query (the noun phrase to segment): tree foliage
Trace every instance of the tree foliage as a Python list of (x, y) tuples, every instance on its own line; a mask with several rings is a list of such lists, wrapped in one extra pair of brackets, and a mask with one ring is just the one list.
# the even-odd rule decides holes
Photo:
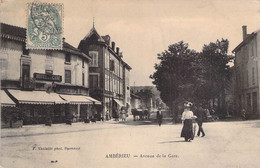
[[(229, 43), (227, 39), (221, 39), (220, 41), (218, 40), (214, 43), (209, 43), (208, 45), (204, 45), (201, 53), (196, 52), (195, 50), (189, 49), (189, 44), (182, 41), (177, 43), (170, 45), (167, 50), (159, 54), (157, 58), (161, 61), (157, 65), (156, 63), (154, 67), (156, 71), (150, 77), (153, 81), (153, 83), (161, 93), (161, 98), (171, 109), (179, 102), (183, 100), (188, 100), (200, 102), (204, 101), (204, 102), (208, 101), (213, 98), (218, 97), (222, 94), (225, 89), (226, 85), (226, 81), (230, 80), (231, 74), (230, 68), (228, 65), (232, 58), (228, 54), (228, 45)], [(175, 109), (175, 117), (177, 117), (177, 113)]]

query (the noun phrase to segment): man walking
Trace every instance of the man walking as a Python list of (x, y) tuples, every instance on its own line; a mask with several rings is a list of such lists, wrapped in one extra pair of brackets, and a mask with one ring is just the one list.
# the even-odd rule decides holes
[(161, 126), (163, 117), (163, 115), (161, 110), (158, 110), (157, 113), (157, 119), (159, 126)]
[(195, 115), (197, 116), (197, 121), (199, 128), (197, 135), (198, 136), (200, 136), (200, 133), (202, 133), (202, 137), (206, 136), (205, 135), (205, 133), (202, 127), (203, 121), (205, 117), (206, 119), (205, 111), (201, 106), (200, 104), (199, 107), (197, 107), (195, 111)]

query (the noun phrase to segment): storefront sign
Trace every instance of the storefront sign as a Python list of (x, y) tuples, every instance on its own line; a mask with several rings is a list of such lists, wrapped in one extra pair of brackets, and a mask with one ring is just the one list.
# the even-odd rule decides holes
[(38, 80), (53, 81), (61, 82), (62, 80), (62, 76), (58, 75), (44, 74), (38, 73), (34, 73), (34, 78)]

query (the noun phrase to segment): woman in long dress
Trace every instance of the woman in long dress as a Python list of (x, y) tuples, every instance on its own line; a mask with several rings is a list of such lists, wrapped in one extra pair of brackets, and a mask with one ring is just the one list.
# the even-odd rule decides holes
[(181, 137), (184, 137), (185, 141), (191, 142), (194, 138), (193, 128), (193, 124), (192, 120), (196, 118), (193, 113), (190, 109), (192, 105), (193, 104), (189, 102), (185, 102), (184, 105), (184, 112), (182, 114), (182, 118), (181, 118), (183, 122), (183, 127), (181, 133)]

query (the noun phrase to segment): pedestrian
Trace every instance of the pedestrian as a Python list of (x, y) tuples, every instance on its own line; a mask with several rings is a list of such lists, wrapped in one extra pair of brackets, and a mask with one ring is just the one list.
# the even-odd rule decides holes
[(201, 107), (203, 105), (199, 104), (199, 108), (198, 106), (194, 112), (197, 117), (197, 123), (199, 128), (198, 131), (197, 136), (200, 136), (200, 133), (202, 133), (202, 137), (206, 136), (205, 135), (205, 133), (202, 127), (203, 121), (205, 120), (207, 111)]
[(163, 115), (161, 110), (158, 110), (157, 113), (157, 119), (159, 126), (161, 126), (163, 117)]
[(246, 111), (243, 107), (241, 114), (242, 118), (242, 120), (246, 120)]
[(106, 115), (106, 120), (109, 120), (110, 119), (109, 114), (109, 110), (107, 108)]
[(121, 113), (121, 117), (122, 121), (126, 121), (126, 113), (124, 108), (122, 108)]
[(181, 137), (184, 137), (185, 141), (190, 142), (194, 139), (193, 127), (193, 123), (192, 120), (196, 118), (196, 117), (190, 109), (191, 109), (192, 103), (187, 101), (185, 101), (184, 106), (184, 112), (182, 114), (182, 118), (181, 118), (183, 122), (183, 127), (181, 133)]
[(119, 115), (120, 113), (118, 108), (116, 108), (115, 115), (115, 121), (119, 121)]

